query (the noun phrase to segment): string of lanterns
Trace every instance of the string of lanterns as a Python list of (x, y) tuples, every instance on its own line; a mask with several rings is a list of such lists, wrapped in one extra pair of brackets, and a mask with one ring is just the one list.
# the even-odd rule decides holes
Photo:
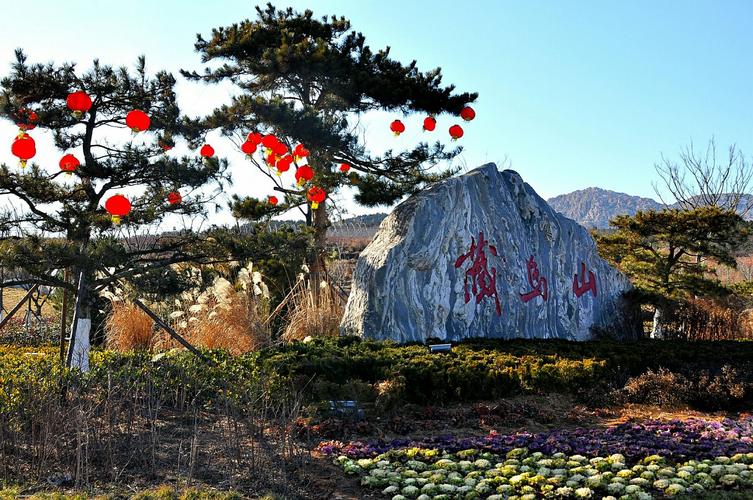
[[(270, 168), (275, 168), (277, 175), (281, 176), (295, 164), (295, 175), (296, 185), (301, 188), (314, 181), (315, 171), (308, 163), (310, 152), (303, 144), (297, 144), (291, 153), (285, 143), (281, 141), (273, 134), (263, 135), (257, 132), (250, 132), (240, 149), (249, 158), (258, 151), (261, 145), (264, 160)], [(28, 132), (36, 127), (38, 120), (38, 114), (32, 110), (21, 108), (16, 114), (16, 124), (19, 128), (19, 133), (11, 145), (11, 152), (17, 157), (22, 168), (36, 155), (36, 144)], [(123, 194), (116, 194), (106, 200), (105, 209), (111, 216), (111, 220), (116, 225), (132, 211), (132, 204)], [(75, 118), (79, 120), (93, 107), (92, 98), (84, 91), (80, 90), (69, 93), (65, 102)], [(150, 128), (151, 120), (148, 114), (141, 110), (135, 109), (126, 114), (125, 124), (135, 134), (146, 131)], [(312, 209), (316, 210), (327, 197), (326, 191), (319, 186), (312, 185), (304, 191)], [(71, 176), (82, 164), (74, 154), (65, 154), (59, 161), (60, 170)], [(400, 119), (394, 119), (390, 125), (390, 129), (396, 137), (405, 132), (406, 126)], [(179, 205), (183, 199), (179, 191), (173, 190), (167, 194), (166, 199), (169, 205)], [(434, 116), (426, 116), (423, 121), (423, 131), (432, 132), (436, 129), (437, 121)], [(475, 110), (469, 106), (465, 106), (458, 115), (466, 122), (475, 119)], [(448, 128), (452, 140), (460, 139), (464, 134), (463, 128), (457, 123)], [(216, 153), (214, 148), (209, 144), (204, 144), (199, 151), (200, 156), (206, 159), (214, 157)], [(338, 168), (341, 173), (346, 174), (351, 170), (351, 164), (341, 163)], [(267, 199), (268, 204), (274, 206), (280, 202), (276, 196), (270, 195)], [(171, 145), (160, 141), (159, 144), (165, 152), (171, 149)]]

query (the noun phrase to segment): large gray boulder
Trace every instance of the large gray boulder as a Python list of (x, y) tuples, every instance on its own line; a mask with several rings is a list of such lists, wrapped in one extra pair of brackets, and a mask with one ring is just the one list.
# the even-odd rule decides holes
[(513, 170), (498, 171), (495, 164), (487, 164), (469, 173), (438, 183), (402, 203), (382, 223), (374, 239), (359, 257), (349, 298), (341, 325), (341, 333), (402, 342), (423, 341), (427, 339), (458, 340), (466, 338), (550, 338), (586, 340), (598, 332), (610, 332), (626, 338), (635, 337), (639, 329), (633, 313), (623, 295), (632, 288), (628, 279), (598, 256), (595, 243), (586, 229), (556, 212)]

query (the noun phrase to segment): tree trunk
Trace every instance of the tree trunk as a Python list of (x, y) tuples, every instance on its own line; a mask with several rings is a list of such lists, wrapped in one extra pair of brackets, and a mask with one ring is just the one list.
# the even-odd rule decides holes
[(313, 213), (314, 243), (314, 251), (309, 264), (310, 274), (310, 285), (315, 305), (318, 304), (320, 293), (320, 283), (326, 279), (326, 271), (325, 258), (327, 231), (329, 224), (328, 216), (326, 206), (326, 201), (323, 201)]
[(76, 368), (84, 372), (89, 370), (90, 335), (92, 322), (91, 317), (91, 307), (89, 297), (89, 277), (86, 271), (80, 271), (75, 306), (71, 329), (71, 338), (69, 343), (67, 359), (67, 366), (71, 368)]
[(664, 339), (665, 334), (663, 325), (664, 315), (664, 311), (662, 306), (657, 305), (655, 308), (652, 331), (651, 330), (650, 338), (655, 339)]

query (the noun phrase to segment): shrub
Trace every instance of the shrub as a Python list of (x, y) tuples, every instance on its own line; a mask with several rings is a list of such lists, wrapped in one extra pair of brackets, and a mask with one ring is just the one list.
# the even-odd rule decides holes
[(645, 373), (628, 381), (623, 389), (624, 394), (629, 402), (650, 404), (663, 406), (670, 405), (676, 405), (687, 402), (691, 395), (691, 391), (688, 380), (683, 376), (662, 368), (656, 371), (649, 370)]

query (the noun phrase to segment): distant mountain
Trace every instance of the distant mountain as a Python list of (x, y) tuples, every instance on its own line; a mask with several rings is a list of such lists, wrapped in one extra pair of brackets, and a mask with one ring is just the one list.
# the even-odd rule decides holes
[[(605, 229), (609, 227), (609, 220), (618, 215), (634, 215), (637, 211), (660, 210), (666, 206), (653, 199), (635, 196), (594, 187), (590, 187), (554, 197), (547, 201), (555, 210), (589, 228)], [(738, 212), (745, 212), (747, 207), (753, 205), (753, 195), (743, 195), (738, 206)], [(753, 211), (743, 216), (748, 220), (753, 220)]]
[(632, 215), (639, 211), (656, 210), (662, 209), (664, 205), (652, 199), (635, 196), (594, 187), (590, 187), (554, 197), (547, 201), (555, 210), (589, 228), (605, 229), (609, 227), (609, 220), (618, 215)]
[[(640, 197), (595, 187), (590, 187), (585, 189), (557, 196), (547, 200), (550, 206), (560, 213), (574, 220), (587, 228), (605, 229), (609, 227), (609, 220), (618, 215), (634, 215), (637, 211), (660, 210), (665, 206), (651, 198)], [(387, 214), (383, 213), (376, 213), (352, 217), (333, 222), (329, 230), (329, 238), (372, 238)], [(272, 227), (301, 226), (303, 221), (272, 221)], [(753, 195), (744, 195), (738, 208), (740, 212), (744, 211), (748, 204), (753, 204)], [(753, 220), (753, 210), (744, 217), (749, 220)]]

